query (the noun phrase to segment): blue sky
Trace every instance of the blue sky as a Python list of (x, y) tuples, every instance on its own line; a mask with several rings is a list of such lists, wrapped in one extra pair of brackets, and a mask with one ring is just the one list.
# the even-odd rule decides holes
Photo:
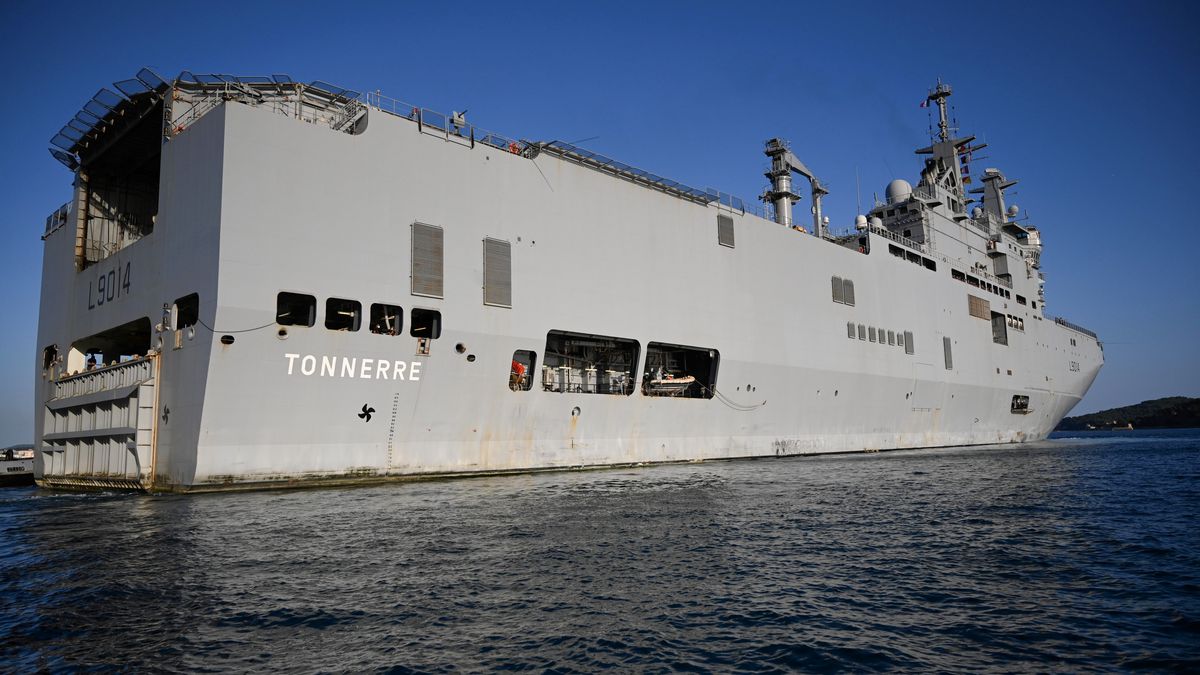
[(440, 111), (468, 109), (472, 122), (498, 132), (530, 139), (588, 140), (585, 146), (687, 184), (716, 187), (751, 200), (764, 189), (762, 142), (783, 136), (832, 190), (825, 208), (835, 226), (850, 225), (856, 212), (855, 175), (860, 174), (864, 204), (895, 176), (916, 182), (917, 162), (911, 150), (927, 141), (928, 114), (917, 105), (938, 76), (952, 84), (961, 129), (989, 143), (986, 163), (1021, 181), (1011, 196), (1044, 232), (1048, 311), (1097, 331), (1106, 344), (1107, 365), (1076, 414), (1168, 395), (1200, 395), (1200, 276), (1196, 263), (1200, 226), (1188, 210), (1200, 184), (1194, 123), (1200, 106), (1200, 42), (1195, 38), (1198, 4), (1171, 2), (988, 3), (546, 2), (507, 7), (489, 3), (114, 3), (7, 2), (0, 3), (0, 44), (8, 102), (0, 113), (0, 261), (4, 271), (0, 323), (0, 445), (31, 441), (42, 230), (45, 216), (69, 198), (71, 175), (46, 153), (48, 139), (100, 88), (149, 66), (168, 78), (183, 70), (251, 75), (280, 73), (388, 95)]

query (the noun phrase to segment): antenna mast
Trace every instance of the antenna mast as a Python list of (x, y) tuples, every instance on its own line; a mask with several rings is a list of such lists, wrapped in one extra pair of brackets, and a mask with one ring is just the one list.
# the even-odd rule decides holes
[(950, 139), (950, 128), (948, 118), (946, 101), (952, 93), (952, 88), (947, 84), (942, 83), (939, 77), (936, 88), (927, 96), (927, 100), (935, 102), (938, 107), (939, 113), (939, 140), (943, 142)]

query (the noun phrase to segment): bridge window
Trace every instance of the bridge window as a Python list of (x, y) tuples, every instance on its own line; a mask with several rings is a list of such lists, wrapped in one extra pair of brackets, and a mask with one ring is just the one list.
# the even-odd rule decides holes
[(640, 348), (637, 341), (623, 338), (566, 332), (557, 330), (548, 331), (542, 374), (543, 390), (562, 393), (613, 394), (630, 395), (634, 388), (633, 380), (637, 367)]
[(335, 298), (329, 298), (326, 303), (325, 326), (328, 330), (341, 331), (357, 331), (360, 327), (362, 310), (360, 302), (354, 300)]
[(651, 342), (647, 347), (647, 358), (642, 383), (642, 393), (647, 396), (663, 396), (689, 398), (712, 398), (716, 380), (719, 354), (716, 350)]
[(276, 322), (280, 325), (305, 326), (315, 326), (316, 304), (315, 296), (286, 292), (280, 292), (277, 297), (277, 315)]
[(403, 311), (401, 307), (387, 304), (372, 303), (371, 307), (369, 328), (372, 333), (395, 336), (402, 334), (403, 322)]

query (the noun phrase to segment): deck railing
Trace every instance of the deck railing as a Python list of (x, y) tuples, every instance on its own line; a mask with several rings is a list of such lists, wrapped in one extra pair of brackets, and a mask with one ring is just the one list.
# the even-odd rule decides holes
[(1098, 340), (1097, 334), (1092, 331), (1070, 322), (1060, 317), (1054, 317), (1054, 322), (1065, 327)]
[(147, 357), (141, 357), (109, 366), (100, 367), (62, 377), (54, 383), (51, 400), (56, 400), (105, 391), (109, 391), (141, 383), (152, 378), (154, 374), (154, 359)]

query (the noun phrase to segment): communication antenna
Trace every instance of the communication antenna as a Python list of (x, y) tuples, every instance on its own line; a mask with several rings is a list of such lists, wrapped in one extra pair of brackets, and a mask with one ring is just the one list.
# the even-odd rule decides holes
[(937, 104), (939, 115), (939, 129), (938, 136), (940, 141), (946, 141), (951, 138), (950, 129), (950, 123), (948, 119), (946, 99), (952, 94), (952, 90), (950, 86), (941, 82), (939, 78), (935, 89), (927, 96), (927, 100)]
[(862, 214), (861, 199), (861, 185), (859, 173), (859, 168), (856, 164), (855, 170), (856, 174), (856, 214)]

